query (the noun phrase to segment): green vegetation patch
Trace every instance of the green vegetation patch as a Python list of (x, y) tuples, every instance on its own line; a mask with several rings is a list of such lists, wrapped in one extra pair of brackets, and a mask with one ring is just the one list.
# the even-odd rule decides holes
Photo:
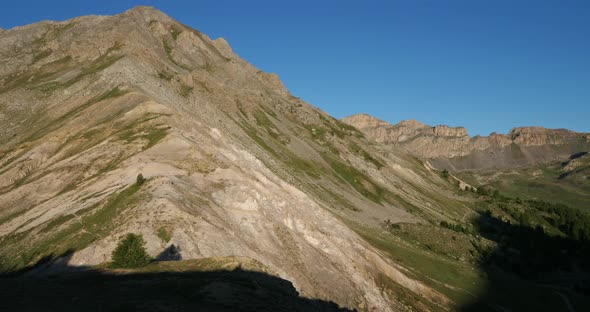
[(115, 42), (115, 44), (111, 47), (101, 56), (88, 65), (84, 66), (80, 72), (76, 76), (69, 80), (65, 82), (60, 84), (59, 87), (68, 87), (74, 84), (87, 76), (92, 75), (101, 71), (111, 66), (125, 56), (125, 54), (117, 54), (113, 55), (112, 52), (119, 51), (123, 45), (119, 42)]
[(327, 118), (323, 117), (320, 113), (319, 117), (320, 121), (327, 127), (330, 129), (331, 133), (338, 137), (342, 139), (346, 136), (352, 135), (358, 137), (363, 137), (363, 134), (359, 132), (356, 128), (340, 121), (330, 116)]
[(147, 122), (165, 115), (159, 114), (148, 114), (146, 117), (135, 120), (126, 125), (117, 134), (120, 139), (129, 143), (137, 139), (145, 139), (147, 142), (143, 149), (147, 149), (153, 146), (162, 140), (168, 134), (169, 126), (165, 126), (161, 124), (150, 124), (146, 125)]
[(312, 138), (315, 140), (325, 140), (326, 134), (326, 129), (322, 127), (318, 127), (316, 128), (312, 128), (308, 130), (312, 133)]
[(280, 136), (280, 132), (279, 131), (274, 124), (268, 117), (265, 112), (260, 109), (255, 109), (253, 115), (254, 117), (257, 125), (262, 126), (266, 131), (273, 139), (277, 140), (282, 143), (286, 143), (284, 139)]
[(156, 125), (146, 130), (140, 131), (137, 129), (132, 129), (123, 131), (119, 133), (119, 138), (128, 142), (131, 142), (138, 139), (143, 139), (147, 140), (147, 144), (144, 146), (143, 150), (148, 149), (155, 145), (167, 136), (169, 127), (164, 128), (160, 126)]
[(378, 286), (391, 296), (397, 300), (399, 300), (407, 305), (415, 308), (420, 311), (447, 311), (439, 306), (434, 304), (423, 297), (417, 294), (411, 290), (407, 288), (402, 286), (394, 281), (384, 274), (378, 273), (375, 280)]
[(335, 204), (337, 208), (344, 209), (348, 209), (357, 212), (362, 211), (358, 208), (351, 202), (342, 196), (323, 186), (319, 186), (319, 188), (315, 189), (318, 194), (321, 198), (325, 198)]
[(163, 241), (161, 242), (167, 243), (171, 240), (172, 234), (167, 227), (160, 227), (157, 231), (157, 236)]
[(328, 138), (327, 133), (330, 132), (326, 128), (319, 126), (304, 124), (304, 128), (311, 134), (311, 137), (315, 142), (324, 147), (334, 156), (340, 155), (340, 151), (331, 143), (330, 138)]
[[(14, 82), (12, 87), (23, 86), (49, 94), (59, 89), (71, 86), (85, 77), (101, 71), (109, 67), (125, 56), (124, 54), (114, 55), (111, 53), (121, 49), (122, 45), (118, 42), (108, 49), (104, 54), (89, 64), (84, 66), (76, 76), (64, 82), (49, 80), (58, 73), (66, 69), (70, 65), (73, 60), (72, 56), (67, 56), (59, 60), (46, 64), (36, 73), (31, 78), (31, 75), (19, 76), (17, 81)], [(51, 51), (47, 50), (40, 53), (35, 56), (35, 62), (50, 55)]]
[(137, 268), (146, 266), (150, 263), (151, 259), (147, 253), (143, 236), (137, 234), (129, 233), (119, 241), (117, 246), (112, 253), (112, 262), (110, 263), (110, 267), (115, 268)]
[(381, 163), (378, 159), (374, 158), (374, 157), (359, 146), (356, 143), (352, 142), (349, 147), (352, 152), (362, 157), (364, 160), (369, 162), (376, 166), (378, 169), (384, 167), (383, 163)]
[(401, 224), (385, 224), (384, 228), (396, 236), (413, 245), (417, 248), (436, 253), (444, 257), (474, 265), (477, 265), (481, 256), (479, 251), (485, 249), (490, 249), (492, 245), (489, 241), (484, 241), (471, 234), (473, 231), (462, 229), (464, 228), (468, 229), (467, 225), (455, 225), (450, 230), (446, 225), (437, 226), (429, 224)]
[(164, 138), (165, 138), (168, 132), (169, 127), (165, 128), (157, 127), (159, 128), (153, 128), (147, 133), (140, 136), (139, 137), (139, 138), (146, 139), (148, 142), (144, 149), (148, 149), (155, 145), (159, 142)]
[(91, 179), (95, 177), (109, 172), (115, 169), (124, 159), (123, 153), (119, 153), (116, 158), (112, 160), (108, 163), (102, 168), (94, 175), (90, 178), (88, 179)]
[(353, 187), (358, 192), (365, 197), (376, 203), (381, 204), (388, 192), (364, 174), (355, 168), (338, 160), (331, 156), (325, 153), (322, 153), (323, 158), (330, 166), (335, 173), (337, 178), (339, 178)]
[(35, 54), (33, 59), (33, 63), (36, 63), (41, 60), (49, 56), (53, 52), (49, 49), (45, 49), (40, 52)]
[(590, 205), (590, 180), (582, 178), (584, 175), (584, 165), (577, 167), (581, 172), (566, 173), (563, 169), (564, 164), (560, 162), (553, 162), (555, 163), (543, 164), (529, 168), (505, 170), (504, 171), (490, 170), (475, 172), (465, 172), (457, 173), (461, 179), (475, 185), (484, 183), (488, 187), (499, 190), (504, 194), (513, 198), (519, 197), (523, 199), (540, 200), (551, 202), (564, 204), (577, 209), (586, 210)]
[(174, 40), (177, 40), (178, 36), (180, 35), (181, 31), (180, 31), (174, 27), (170, 27), (170, 32)]
[(477, 269), (473, 266), (455, 261), (429, 251), (420, 249), (402, 242), (389, 232), (380, 230), (363, 227), (357, 224), (352, 224), (351, 228), (372, 245), (377, 248), (388, 253), (391, 258), (398, 263), (409, 269), (413, 277), (432, 287), (449, 298), (458, 305), (468, 303), (485, 290), (485, 278), (481, 276)]
[(70, 62), (73, 60), (71, 56), (67, 56), (60, 59), (49, 63), (42, 66), (39, 70), (22, 74), (18, 72), (10, 75), (5, 78), (5, 83), (0, 89), (0, 93), (15, 89), (20, 87), (25, 88), (36, 85), (43, 82), (46, 79), (53, 76), (57, 73), (63, 70), (69, 66)]
[[(288, 167), (292, 169), (297, 173), (303, 173), (315, 179), (320, 179), (322, 171), (320, 167), (310, 161), (302, 158), (288, 149), (284, 144), (269, 134), (270, 137), (267, 141), (259, 136), (255, 128), (249, 125), (245, 117), (240, 117), (242, 118), (241, 122), (232, 118), (237, 125), (241, 127), (244, 132), (258, 145), (265, 150), (276, 159), (283, 162)], [(266, 120), (259, 121), (263, 124), (270, 121), (266, 117)], [(243, 115), (247, 113), (240, 109)]]
[(549, 236), (563, 236), (578, 241), (590, 241), (590, 213), (580, 209), (576, 209), (560, 203), (553, 203), (542, 200), (523, 200), (519, 198), (515, 199), (502, 194), (497, 190), (484, 187), (478, 187), (477, 194), (485, 198), (486, 215), (491, 216), (493, 211), (502, 213), (510, 217), (506, 219), (510, 222), (514, 222), (523, 227), (535, 229)]
[(168, 43), (165, 39), (162, 39), (163, 47), (165, 52), (172, 61), (172, 55), (171, 57), (172, 49)]
[(84, 67), (80, 74), (64, 83), (63, 87), (71, 86), (72, 85), (86, 76), (94, 74), (103, 70), (109, 67), (124, 57), (126, 55), (113, 55), (111, 56), (104, 56), (100, 57), (97, 61), (86, 67)]
[(172, 75), (171, 75), (166, 72), (159, 71), (157, 75), (158, 78), (163, 79), (169, 81), (173, 80), (172, 79)]
[(33, 141), (40, 138), (49, 133), (60, 127), (67, 121), (92, 105), (105, 100), (110, 99), (121, 96), (127, 93), (127, 91), (122, 90), (116, 87), (106, 92), (89, 100), (82, 105), (68, 112), (35, 131), (31, 135), (27, 137), (24, 141)]

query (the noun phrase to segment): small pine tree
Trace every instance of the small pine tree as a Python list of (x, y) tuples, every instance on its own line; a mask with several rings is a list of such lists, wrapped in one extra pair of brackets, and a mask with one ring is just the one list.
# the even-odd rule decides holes
[(449, 175), (449, 173), (447, 169), (444, 169), (442, 172), (442, 177), (446, 179), (448, 179)]
[(122, 239), (119, 242), (112, 254), (112, 261), (111, 266), (118, 268), (137, 268), (149, 264), (150, 258), (145, 249), (145, 242), (142, 235), (129, 233)]
[(137, 175), (136, 184), (138, 185), (142, 185), (146, 180), (141, 173)]

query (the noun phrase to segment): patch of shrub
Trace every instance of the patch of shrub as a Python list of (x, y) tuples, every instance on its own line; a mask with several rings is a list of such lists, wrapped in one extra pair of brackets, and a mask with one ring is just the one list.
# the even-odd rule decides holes
[(459, 224), (452, 224), (445, 221), (441, 221), (440, 224), (440, 226), (451, 230), (459, 233), (470, 234), (472, 234), (471, 233), (470, 229), (463, 226)]
[(150, 258), (145, 248), (145, 242), (142, 236), (137, 234), (129, 233), (121, 240), (119, 242), (112, 254), (112, 259), (111, 266), (115, 268), (135, 268), (142, 267), (150, 263)]
[(171, 233), (164, 227), (158, 228), (157, 235), (164, 243), (168, 243), (171, 239)]
[(137, 185), (141, 185), (145, 183), (146, 180), (141, 173), (139, 174), (138, 175), (136, 179), (136, 183)]

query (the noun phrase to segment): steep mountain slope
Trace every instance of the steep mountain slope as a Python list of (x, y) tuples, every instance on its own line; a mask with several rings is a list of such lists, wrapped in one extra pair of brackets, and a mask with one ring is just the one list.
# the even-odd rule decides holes
[(590, 134), (584, 133), (577, 133), (563, 129), (547, 129), (540, 127), (528, 127), (514, 128), (506, 135), (493, 133), (488, 137), (470, 137), (464, 127), (450, 127), (442, 125), (431, 127), (413, 120), (403, 121), (395, 126), (365, 114), (359, 114), (344, 118), (342, 121), (356, 127), (369, 137), (380, 143), (389, 144), (403, 148), (415, 155), (429, 160), (434, 167), (441, 169), (448, 169), (453, 171), (471, 169), (498, 169), (532, 165), (548, 161), (563, 160), (577, 153), (590, 151)]
[[(458, 291), (446, 286), (431, 287), (432, 278), (419, 278), (414, 270), (393, 260), (367, 233), (382, 232), (382, 223), (436, 224), (444, 220), (458, 220), (471, 210), (474, 200), (457, 194), (457, 187), (413, 157), (392, 147), (372, 145), (360, 132), (289, 94), (275, 75), (263, 73), (237, 57), (223, 39), (212, 40), (153, 9), (142, 6), (118, 15), (81, 17), (63, 22), (42, 22), (0, 32), (0, 194), (0, 264), (3, 271), (18, 270), (48, 256), (74, 251), (68, 265), (85, 266), (107, 262), (118, 239), (129, 231), (144, 235), (149, 253), (155, 256), (173, 244), (181, 249), (182, 259), (237, 256), (256, 260), (278, 276), (290, 280), (303, 295), (337, 302), (342, 306), (381, 311), (398, 310), (411, 305), (431, 309), (447, 309), (454, 304), (445, 291)], [(135, 182), (140, 173), (149, 180), (142, 184)]]

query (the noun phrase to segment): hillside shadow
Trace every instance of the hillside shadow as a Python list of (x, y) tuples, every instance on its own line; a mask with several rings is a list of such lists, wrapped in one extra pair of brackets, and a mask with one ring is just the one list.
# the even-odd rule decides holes
[(533, 228), (500, 220), (488, 214), (480, 216), (475, 223), (479, 233), (484, 237), (499, 244), (492, 250), (480, 250), (479, 268), (487, 279), (487, 284), (477, 299), (459, 309), (463, 311), (590, 311), (590, 242), (547, 235), (541, 227)]
[(290, 281), (259, 272), (247, 271), (239, 269), (224, 271), (140, 272), (117, 272), (81, 267), (64, 267), (58, 263), (58, 269), (49, 268), (50, 261), (66, 263), (71, 252), (60, 257), (53, 257), (33, 267), (0, 277), (0, 311), (351, 311), (339, 307), (336, 303), (301, 297)]
[[(565, 167), (572, 161), (582, 157), (588, 154), (588, 152), (581, 152), (570, 156), (568, 160), (564, 162), (563, 161), (560, 166)], [(574, 171), (570, 171), (562, 173), (558, 178), (558, 180), (563, 180), (572, 174), (577, 172), (577, 170), (572, 170)]]
[(34, 275), (39, 275), (54, 274), (62, 272), (78, 272), (90, 270), (90, 266), (72, 266), (68, 264), (75, 251), (71, 249), (57, 255), (52, 254), (44, 257), (39, 260), (34, 264), (15, 271), (4, 272), (0, 272), (0, 283), (5, 278), (13, 278)]
[(575, 154), (574, 154), (569, 157), (568, 161), (562, 163), (562, 164), (566, 164), (573, 160), (580, 158), (588, 154), (590, 152), (580, 152)]

